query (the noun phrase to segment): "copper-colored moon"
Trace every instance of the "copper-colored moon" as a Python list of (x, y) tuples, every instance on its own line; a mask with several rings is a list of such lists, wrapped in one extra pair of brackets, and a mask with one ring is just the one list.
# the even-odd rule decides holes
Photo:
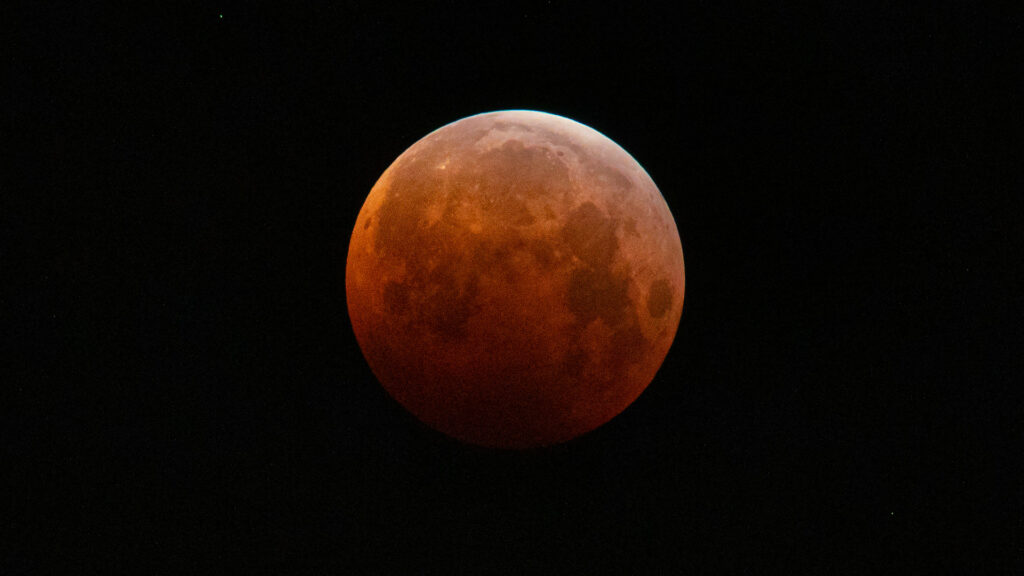
[(561, 116), (520, 110), (479, 114), (449, 124), (424, 137), (397, 158), (371, 190), (357, 218), (348, 253), (346, 273), (347, 302), (355, 335), (371, 368), (389, 394), (425, 424), (459, 440), (489, 447), (526, 448), (564, 442), (603, 425), (630, 405), (651, 382), (670, 348), (681, 317), (684, 291), (684, 260), (678, 231), (665, 200), (647, 173), (627, 152), (599, 132)]

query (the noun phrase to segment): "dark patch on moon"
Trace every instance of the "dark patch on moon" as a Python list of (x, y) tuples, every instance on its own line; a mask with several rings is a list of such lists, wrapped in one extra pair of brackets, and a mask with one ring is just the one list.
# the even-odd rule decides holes
[(615, 234), (615, 223), (604, 215), (598, 207), (592, 202), (587, 202), (574, 209), (570, 214), (568, 220), (562, 229), (562, 237), (575, 255), (588, 265), (594, 267), (608, 266), (618, 250), (618, 240)]
[(635, 219), (631, 217), (625, 219), (623, 227), (625, 232), (634, 237), (641, 237), (637, 229), (637, 223)]
[(544, 270), (551, 270), (556, 263), (555, 249), (551, 243), (545, 240), (536, 240), (528, 243), (528, 250), (533, 257), (536, 263)]
[(650, 348), (650, 344), (644, 336), (640, 328), (636, 312), (632, 307), (629, 311), (629, 317), (627, 322), (613, 334), (611, 344), (612, 356), (610, 363), (614, 372), (620, 373), (629, 365), (640, 361)]
[(650, 315), (654, 318), (661, 318), (671, 307), (673, 299), (672, 287), (667, 279), (662, 278), (655, 281), (649, 286), (647, 301), (647, 308)]
[(627, 276), (614, 275), (606, 266), (598, 269), (588, 268), (575, 269), (570, 275), (567, 297), (568, 308), (583, 325), (597, 318), (603, 319), (607, 325), (614, 327), (619, 325), (624, 319), (630, 304), (628, 293), (629, 280)]
[(589, 361), (589, 354), (580, 347), (575, 345), (566, 355), (563, 362), (562, 375), (574, 382), (577, 382), (584, 371)]
[(409, 308), (409, 288), (406, 284), (395, 282), (390, 282), (384, 288), (383, 295), (385, 310), (388, 314), (393, 314), (397, 316), (405, 316)]
[(424, 290), (427, 295), (424, 299), (421, 317), (429, 330), (446, 340), (456, 340), (466, 337), (466, 326), (470, 317), (477, 312), (476, 300), (478, 293), (478, 275), (471, 276), (463, 283), (459, 282), (453, 265), (443, 265), (425, 276), (426, 284)]

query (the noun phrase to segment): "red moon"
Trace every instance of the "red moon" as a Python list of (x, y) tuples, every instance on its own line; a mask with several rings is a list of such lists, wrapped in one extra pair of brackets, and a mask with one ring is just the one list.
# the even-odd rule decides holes
[(357, 218), (349, 247), (346, 271), (347, 303), (355, 335), (371, 369), (391, 396), (428, 426), (459, 440), (488, 447), (525, 448), (561, 443), (599, 427), (629, 406), (650, 383), (670, 349), (681, 316), (685, 282), (683, 252), (674, 219), (653, 180), (628, 153), (601, 133), (567, 118), (542, 112), (516, 110), (479, 114), (451, 123), (422, 138), (397, 158), (371, 190)]

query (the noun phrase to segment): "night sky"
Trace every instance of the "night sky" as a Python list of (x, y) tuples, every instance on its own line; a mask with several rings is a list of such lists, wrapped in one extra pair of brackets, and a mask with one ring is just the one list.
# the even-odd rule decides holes
[[(669, 12), (552, 1), (495, 8), (446, 2), (387, 9), (377, 2), (287, 3), (277, 10), (239, 3), (178, 4), (162, 9), (33, 6), (3, 11), (11, 32), (4, 55), (5, 168), (0, 195), (2, 392), (0, 430), (0, 574), (38, 574), (51, 561), (80, 573), (412, 574), (575, 573), (597, 567), (619, 573), (761, 573), (780, 566), (792, 573), (943, 573), (981, 567), (1008, 574), (1024, 564), (1023, 402), (1019, 391), (1021, 321), (1011, 269), (1018, 259), (1010, 238), (1022, 213), (1018, 106), (1007, 107), (1022, 56), (1007, 43), (1022, 32), (1020, 14), (933, 5), (921, 10), (847, 2), (811, 10), (692, 1)], [(385, 393), (363, 359), (348, 321), (344, 290), (346, 248), (359, 209), (377, 178), (400, 153), (431, 130), (471, 114), (513, 107), (561, 114), (599, 130), (634, 155), (658, 185), (677, 221), (686, 260), (686, 300), (674, 346), (647, 391), (620, 416), (590, 434), (554, 448), (509, 452), (462, 445), (420, 424)]]

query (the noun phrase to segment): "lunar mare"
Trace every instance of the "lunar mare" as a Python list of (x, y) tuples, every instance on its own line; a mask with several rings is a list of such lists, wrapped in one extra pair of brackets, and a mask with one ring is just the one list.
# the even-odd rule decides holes
[(630, 405), (652, 381), (673, 341), (681, 316), (685, 281), (683, 255), (677, 227), (663, 197), (647, 173), (628, 153), (597, 131), (560, 116), (530, 111), (502, 111), (468, 117), (433, 131), (399, 156), (374, 185), (357, 218), (348, 252), (346, 272), (347, 301), (354, 332), (369, 365), (388, 393), (424, 423), (459, 440), (491, 447), (524, 448), (565, 442), (605, 423)]

